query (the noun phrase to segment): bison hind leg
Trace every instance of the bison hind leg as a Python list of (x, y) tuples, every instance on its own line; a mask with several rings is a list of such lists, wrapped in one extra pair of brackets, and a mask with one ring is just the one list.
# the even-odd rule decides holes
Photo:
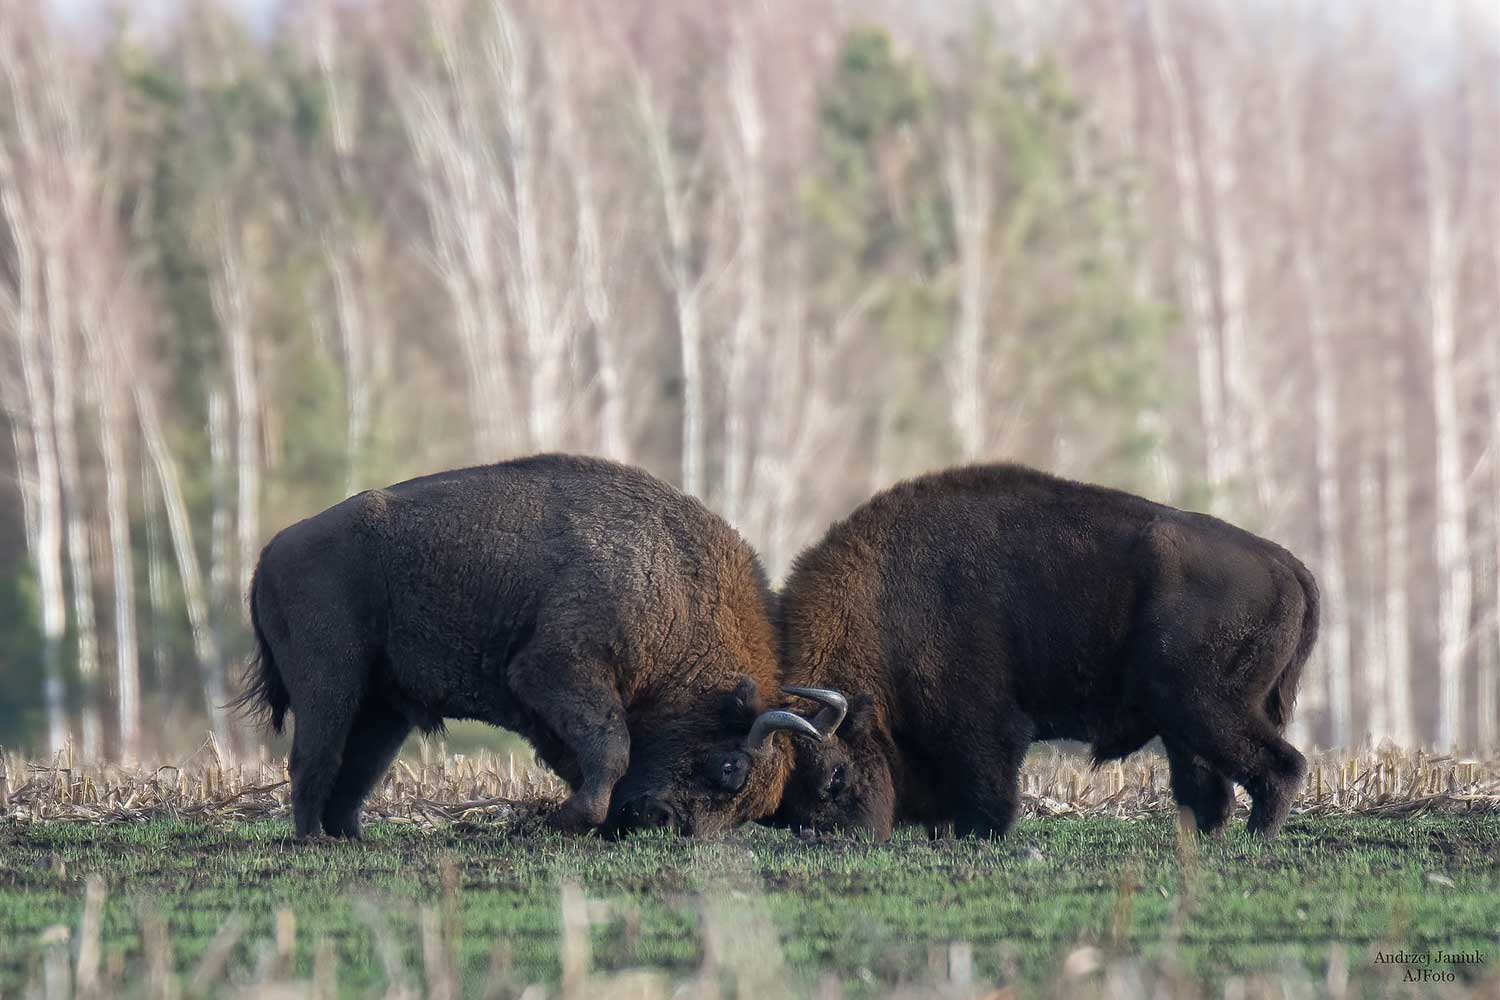
[(323, 830), (330, 836), (354, 839), (360, 837), (359, 807), (389, 767), (412, 728), (411, 722), (396, 708), (372, 698), (360, 708), (346, 742), (338, 775), (322, 812)]
[(1234, 805), (1232, 782), (1216, 771), (1201, 758), (1174, 741), (1164, 741), (1170, 765), (1171, 782), (1174, 798), (1178, 805), (1192, 811), (1198, 830), (1204, 834), (1213, 834), (1222, 828), (1229, 818)]
[(1249, 831), (1271, 838), (1279, 831), (1291, 808), (1306, 772), (1306, 759), (1289, 743), (1280, 737), (1276, 729), (1264, 716), (1251, 711), (1240, 717), (1222, 717), (1213, 723), (1203, 722), (1189, 727), (1189, 732), (1173, 734), (1171, 738), (1182, 743), (1220, 775), (1226, 775), (1249, 792), (1253, 803), (1248, 824)]
[[(1288, 742), (1275, 735), (1264, 737), (1257, 754), (1258, 773), (1254, 774), (1246, 784), (1253, 802), (1248, 822), (1249, 831), (1268, 837), (1273, 836), (1281, 829), (1305, 777), (1307, 766), (1305, 758)], [(1265, 726), (1274, 734), (1274, 729), (1267, 720)]]
[(295, 727), (289, 765), (294, 832), (299, 839), (315, 836), (321, 831), (323, 813), (341, 768), (343, 750), (351, 722), (351, 713), (340, 703), (294, 708)]

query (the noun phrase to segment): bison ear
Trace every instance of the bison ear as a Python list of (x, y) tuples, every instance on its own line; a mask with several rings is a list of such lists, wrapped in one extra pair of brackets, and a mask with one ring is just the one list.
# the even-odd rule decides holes
[(839, 729), (838, 736), (845, 737), (866, 734), (874, 729), (876, 714), (875, 700), (872, 694), (861, 693), (850, 700), (850, 706), (848, 716)]
[(755, 682), (748, 677), (743, 677), (733, 691), (726, 695), (721, 709), (722, 721), (725, 727), (736, 731), (749, 729), (761, 712), (762, 707), (759, 689)]

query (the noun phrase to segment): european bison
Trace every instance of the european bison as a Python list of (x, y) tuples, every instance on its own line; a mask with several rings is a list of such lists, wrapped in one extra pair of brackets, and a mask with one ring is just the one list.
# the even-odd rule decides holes
[(852, 693), (847, 720), (837, 711), (816, 721), (838, 738), (795, 744), (796, 765), (774, 821), (801, 829), (844, 828), (886, 837), (898, 820), (954, 825), (957, 834), (1002, 835), (1018, 809), (1018, 768), (1031, 741), (1064, 738), (1090, 742), (1096, 762), (1126, 756), (1160, 735), (1169, 758), (1174, 795), (1206, 833), (1223, 826), (1233, 805), (1231, 780), (1245, 786), (1253, 800), (1249, 829), (1272, 836), (1282, 824), (1304, 773), (1306, 761), (1281, 735), (1318, 628), (1318, 592), (1312, 575), (1287, 550), (1222, 521), (1009, 464), (952, 469), (905, 482), (871, 499), (799, 557), (781, 596), (783, 675), (791, 681)]
[(478, 719), (521, 733), (573, 790), (553, 819), (562, 828), (661, 826), (702, 833), (768, 813), (779, 798), (790, 756), (773, 735), (787, 728), (817, 737), (809, 723), (784, 711), (761, 712), (761, 696), (776, 692), (779, 670), (770, 615), (773, 599), (755, 553), (728, 525), (697, 502), (642, 471), (599, 460), (548, 454), (496, 465), (447, 472), (360, 494), (280, 532), (262, 551), (249, 600), (258, 656), (240, 705), (267, 713), (278, 732), (289, 709), (297, 720), (290, 759), (295, 834), (358, 837), (359, 806), (413, 727), (433, 732), (448, 718)]

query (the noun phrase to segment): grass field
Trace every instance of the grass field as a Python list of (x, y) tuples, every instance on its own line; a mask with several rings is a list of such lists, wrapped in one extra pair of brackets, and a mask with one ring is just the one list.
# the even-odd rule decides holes
[[(1283, 836), (1268, 845), (1245, 834), (1242, 812), (1224, 835), (1205, 840), (1178, 832), (1161, 761), (1147, 754), (1095, 772), (1066, 756), (1040, 752), (1026, 765), (1023, 820), (998, 844), (902, 834), (889, 844), (797, 840), (784, 832), (749, 828), (719, 840), (563, 838), (545, 829), (536, 812), (561, 791), (553, 777), (492, 756), (457, 758), (434, 751), (398, 764), (368, 803), (365, 842), (297, 844), (289, 839), (284, 771), (271, 761), (226, 767), (212, 750), (159, 768), (91, 767), (0, 758), (0, 997), (263, 995), (752, 997), (788, 995), (843, 996), (1500, 996), (1500, 763), (1384, 752), (1318, 759)], [(1426, 964), (1375, 961), (1381, 952), (1428, 957)], [(1448, 964), (1439, 953), (1481, 954), (1484, 963)]]
[[(714, 843), (652, 838), (616, 843), (552, 835), (531, 822), (450, 825), (438, 831), (377, 824), (363, 843), (292, 844), (284, 822), (222, 823), (162, 820), (140, 824), (30, 823), (0, 828), (0, 992), (10, 996), (46, 980), (48, 948), (63, 950), (64, 926), (78, 937), (91, 875), (96, 897), (100, 974), (124, 982), (178, 974), (177, 982), (288, 978), (336, 984), (340, 994), (386, 993), (393, 983), (435, 995), (509, 983), (578, 984), (585, 965), (604, 973), (645, 966), (674, 981), (691, 981), (707, 961), (713, 975), (759, 982), (746, 996), (813, 992), (831, 975), (848, 995), (884, 994), (904, 984), (951, 990), (950, 980), (1016, 985), (1022, 994), (1055, 993), (1066, 975), (1105, 991), (1111, 957), (1138, 957), (1117, 975), (1171, 979), (1175, 993), (1223, 990), (1226, 979), (1289, 981), (1319, 990), (1347, 974), (1356, 993), (1397, 988), (1405, 966), (1376, 964), (1377, 951), (1480, 952), (1486, 964), (1434, 967), (1457, 975), (1453, 988), (1494, 987), (1500, 911), (1500, 818), (1429, 817), (1413, 820), (1344, 817), (1294, 820), (1272, 845), (1248, 838), (1241, 826), (1216, 839), (1180, 841), (1170, 818), (1026, 819), (1001, 844), (902, 837), (890, 844), (802, 843), (774, 830), (746, 830)], [(79, 967), (76, 944), (65, 964)]]

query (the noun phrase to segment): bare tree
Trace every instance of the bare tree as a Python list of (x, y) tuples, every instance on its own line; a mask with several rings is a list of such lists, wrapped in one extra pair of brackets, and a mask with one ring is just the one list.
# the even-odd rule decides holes
[(1313, 389), (1313, 426), (1318, 535), (1318, 580), (1324, 596), (1321, 633), (1322, 660), (1325, 666), (1332, 741), (1344, 746), (1352, 735), (1353, 698), (1345, 556), (1342, 539), (1343, 503), (1339, 464), (1339, 408), (1338, 381), (1329, 306), (1325, 290), (1327, 285), (1317, 241), (1322, 214), (1304, 150), (1307, 124), (1303, 116), (1310, 105), (1303, 59), (1278, 72), (1278, 103), (1281, 116), (1282, 178), (1291, 210), (1290, 232), (1291, 254), (1308, 341)]
[(1459, 287), (1464, 245), (1456, 222), (1462, 210), (1457, 199), (1455, 169), (1432, 121), (1422, 127), (1422, 161), (1427, 213), (1427, 246), (1425, 284), (1428, 334), (1431, 360), (1436, 462), (1436, 522), (1434, 538), (1438, 582), (1437, 657), (1439, 680), (1439, 708), (1435, 742), (1440, 749), (1455, 749), (1463, 737), (1463, 667), (1468, 641), (1473, 582), (1468, 533), (1468, 502), (1463, 463), (1463, 432), (1455, 357)]
[(738, 246), (734, 264), (737, 280), (737, 311), (730, 328), (726, 367), (725, 436), (723, 455), (723, 513), (734, 524), (747, 516), (757, 415), (761, 412), (751, 381), (753, 368), (764, 366), (766, 255), (768, 216), (764, 118), (756, 73), (754, 45), (742, 23), (731, 49), (727, 77), (727, 98), (732, 136), (725, 144), (726, 175), (732, 193), (737, 224)]
[[(82, 299), (80, 321), (87, 348), (99, 418), (99, 452), (104, 466), (106, 511), (113, 607), (117, 726), (119, 753), (126, 760), (138, 759), (141, 752), (141, 693), (129, 500), (128, 461), (124, 439), (130, 419), (128, 389), (121, 384), (119, 367), (111, 363), (110, 339), (122, 353), (132, 351), (131, 315), (114, 294), (100, 301), (106, 290), (97, 288)], [(101, 238), (95, 243), (96, 252), (107, 253), (112, 246)]]
[[(226, 709), (224, 666), (219, 644), (209, 612), (209, 605), (176, 460), (168, 445), (151, 387), (132, 373), (131, 381), (138, 420), (147, 453), (150, 457), (165, 509), (171, 542), (175, 554), (199, 670), (205, 710), (210, 720), (213, 734), (220, 747), (232, 748), (232, 733)], [(116, 363), (128, 365), (117, 356)]]
[(663, 270), (674, 307), (682, 371), (683, 397), (682, 432), (682, 489), (691, 494), (702, 495), (706, 487), (705, 454), (707, 420), (705, 401), (707, 373), (705, 358), (703, 303), (708, 277), (693, 257), (694, 205), (703, 160), (697, 154), (686, 166), (686, 175), (673, 144), (670, 127), (644, 73), (635, 66), (636, 104), (653, 173), (655, 190), (665, 226)]
[(1221, 347), (1214, 321), (1209, 269), (1204, 256), (1208, 235), (1202, 212), (1204, 183), (1194, 146), (1191, 107), (1178, 62), (1169, 4), (1161, 0), (1145, 0), (1144, 10), (1167, 108), (1170, 155), (1180, 230), (1175, 257), (1180, 293), (1185, 301), (1186, 321), (1194, 342), (1205, 476), (1217, 507), (1223, 504), (1221, 491), (1227, 481)]
[[(43, 645), (44, 702), (47, 718), (49, 751), (58, 752), (67, 740), (62, 663), (66, 624), (63, 562), (63, 503), (54, 433), (50, 388), (45, 374), (42, 342), (38, 329), (44, 324), (33, 224), (21, 197), (13, 160), (8, 150), (0, 145), (0, 205), (15, 254), (14, 289), (6, 288), (4, 299), (6, 325), (15, 340), (26, 398), (20, 408), (30, 429), (30, 457), (33, 464), (32, 523), (27, 540), (38, 577)], [(0, 49), (13, 101), (23, 101), (15, 52), (9, 43)], [(21, 142), (28, 147), (29, 117), (17, 110)], [(1, 29), (0, 44), (13, 41)]]
[(367, 449), (371, 425), (373, 368), (371, 327), (376, 321), (375, 311), (365, 308), (370, 289), (368, 275), (372, 253), (369, 238), (348, 218), (342, 202), (359, 191), (359, 180), (354, 174), (355, 125), (347, 94), (349, 83), (343, 78), (339, 37), (331, 4), (322, 4), (314, 23), (316, 59), (328, 98), (333, 144), (333, 220), (328, 223), (322, 241), (333, 291), (333, 308), (345, 383), (347, 469), (344, 490), (351, 495), (360, 488), (362, 461)]
[(1409, 577), (1410, 566), (1409, 513), (1410, 486), (1407, 450), (1407, 432), (1401, 359), (1397, 352), (1391, 351), (1384, 358), (1382, 439), (1384, 443), (1384, 581), (1382, 606), (1387, 670), (1388, 734), (1399, 746), (1410, 746), (1415, 737), (1416, 731), (1412, 702)]
[(604, 208), (594, 165), (595, 158), (587, 147), (574, 109), (573, 79), (566, 61), (557, 61), (558, 77), (554, 87), (556, 135), (561, 161), (571, 179), (576, 231), (575, 280), (581, 291), (581, 299), (595, 351), (600, 400), (596, 438), (602, 455), (618, 459), (627, 458), (630, 448), (627, 361), (615, 300), (614, 276), (604, 234)]
[(983, 349), (987, 330), (986, 306), (989, 299), (990, 229), (993, 210), (992, 154), (986, 126), (975, 116), (968, 116), (963, 127), (949, 126), (945, 148), (945, 177), (953, 211), (957, 241), (958, 307), (947, 370), (952, 395), (950, 406), (953, 428), (959, 440), (961, 456), (970, 461), (980, 458), (989, 445), (987, 383), (988, 360)]
[(252, 294), (245, 271), (245, 251), (238, 223), (232, 220), (228, 206), (222, 200), (217, 204), (214, 230), (216, 267), (212, 281), (212, 303), (225, 342), (235, 414), (234, 456), (236, 489), (235, 518), (235, 578), (234, 600), (243, 622), (249, 623), (248, 593), (259, 545), (260, 448), (260, 395), (252, 336)]
[(478, 453), (490, 459), (528, 445), (524, 434), (516, 434), (515, 377), (507, 348), (508, 323), (499, 276), (498, 244), (503, 237), (504, 199), (497, 179), (502, 173), (490, 143), (484, 103), (476, 80), (480, 77), (463, 62), (455, 27), (434, 10), (434, 35), (441, 68), (434, 79), (406, 70), (394, 59), (395, 95), (414, 153), (418, 188), (428, 216), (431, 240), (430, 259), (454, 311), (453, 326), (466, 361), (467, 399)]

